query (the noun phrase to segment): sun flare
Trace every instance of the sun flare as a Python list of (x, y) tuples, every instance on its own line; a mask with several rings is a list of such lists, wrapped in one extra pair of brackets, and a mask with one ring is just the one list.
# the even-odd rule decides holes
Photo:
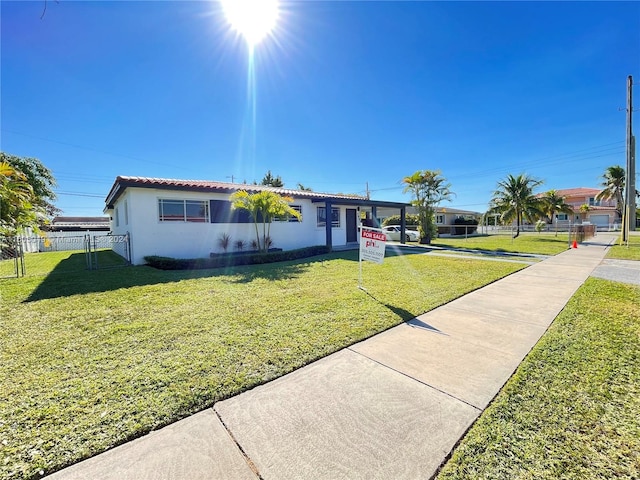
[(274, 28), (279, 15), (279, 4), (278, 0), (220, 0), (226, 17), (233, 29), (237, 31), (243, 36), (250, 47), (253, 47), (265, 38)]

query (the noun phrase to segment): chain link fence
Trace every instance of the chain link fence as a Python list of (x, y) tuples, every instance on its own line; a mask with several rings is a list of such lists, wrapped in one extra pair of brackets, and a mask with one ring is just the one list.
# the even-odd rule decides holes
[(123, 267), (131, 264), (130, 246), (129, 235), (98, 235), (92, 234), (76, 235), (56, 235), (50, 234), (44, 237), (34, 236), (19, 236), (7, 237), (0, 236), (0, 278), (20, 277), (38, 275), (48, 275), (54, 273), (64, 273), (88, 269), (92, 270), (107, 268)]

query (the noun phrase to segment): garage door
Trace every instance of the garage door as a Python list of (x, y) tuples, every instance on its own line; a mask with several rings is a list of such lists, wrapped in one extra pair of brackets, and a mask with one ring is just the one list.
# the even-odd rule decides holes
[(591, 223), (596, 225), (599, 227), (608, 227), (609, 225), (609, 216), (607, 215), (590, 215), (589, 220)]

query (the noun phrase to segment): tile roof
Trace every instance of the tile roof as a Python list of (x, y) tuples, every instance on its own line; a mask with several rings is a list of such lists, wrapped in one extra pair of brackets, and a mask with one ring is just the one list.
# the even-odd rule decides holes
[[(555, 189), (557, 195), (565, 197), (582, 196), (594, 196), (602, 190), (593, 188), (581, 187), (576, 188), (564, 189)], [(547, 192), (538, 195), (542, 196)]]
[(108, 205), (113, 203), (127, 187), (158, 188), (197, 191), (208, 191), (222, 193), (230, 193), (242, 190), (249, 192), (272, 191), (281, 195), (292, 196), (298, 198), (323, 199), (366, 200), (366, 197), (353, 194), (334, 194), (310, 191), (306, 191), (260, 185), (255, 185), (231, 183), (214, 181), (171, 179), (128, 176), (118, 176), (105, 200)]

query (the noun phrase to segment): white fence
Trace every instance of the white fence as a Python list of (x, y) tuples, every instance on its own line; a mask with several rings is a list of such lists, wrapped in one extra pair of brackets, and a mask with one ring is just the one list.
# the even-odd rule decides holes
[[(109, 237), (108, 232), (98, 231), (88, 231), (86, 232), (47, 232), (44, 236), (30, 235), (23, 235), (18, 237), (18, 241), (21, 243), (22, 249), (25, 253), (29, 253), (55, 251), (62, 251), (83, 250), (86, 237), (89, 236), (92, 242), (97, 238)], [(103, 239), (99, 248), (111, 248), (111, 243)]]

